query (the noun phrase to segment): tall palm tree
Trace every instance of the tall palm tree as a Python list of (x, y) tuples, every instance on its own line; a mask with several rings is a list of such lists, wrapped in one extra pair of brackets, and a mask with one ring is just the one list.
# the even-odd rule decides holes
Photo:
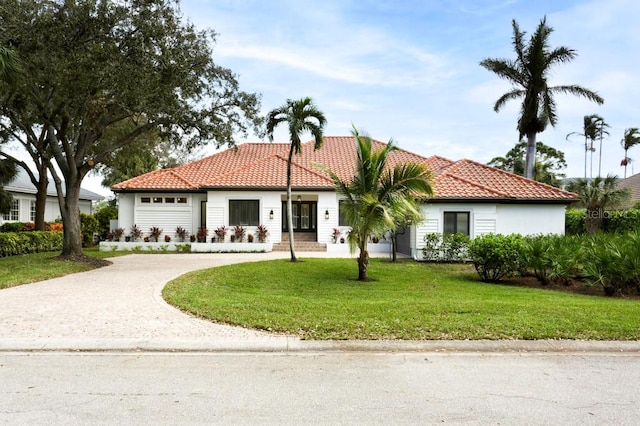
[(629, 197), (629, 193), (627, 189), (619, 189), (618, 186), (619, 179), (615, 176), (609, 175), (604, 178), (599, 176), (592, 179), (578, 179), (570, 184), (567, 189), (578, 194), (580, 197), (579, 205), (587, 210), (585, 227), (588, 233), (595, 233), (602, 229), (606, 209), (618, 207), (624, 203)]
[(275, 128), (282, 122), (287, 122), (288, 124), (290, 139), (290, 147), (287, 165), (287, 213), (291, 261), (296, 263), (297, 259), (295, 252), (292, 211), (291, 169), (292, 159), (294, 154), (299, 154), (301, 150), (301, 134), (309, 130), (315, 140), (314, 149), (319, 149), (323, 143), (323, 130), (326, 123), (326, 119), (324, 115), (315, 105), (310, 97), (305, 97), (298, 100), (294, 100), (288, 99), (285, 104), (269, 112), (267, 119), (267, 134), (270, 141), (273, 141), (273, 133)]
[(632, 161), (628, 156), (628, 150), (632, 147), (636, 145), (640, 144), (640, 130), (637, 128), (627, 128), (625, 130), (623, 139), (621, 140), (621, 144), (625, 150), (624, 158), (621, 162), (621, 166), (625, 168), (624, 175), (625, 179), (627, 176), (627, 165)]
[(394, 231), (398, 225), (410, 219), (415, 221), (422, 217), (416, 198), (425, 198), (433, 193), (431, 185), (431, 173), (425, 166), (415, 163), (398, 164), (392, 170), (387, 165), (388, 155), (398, 149), (391, 139), (382, 149), (374, 150), (372, 138), (361, 134), (354, 128), (352, 132), (355, 140), (357, 153), (355, 176), (348, 181), (343, 181), (332, 171), (324, 167), (318, 166), (330, 175), (339, 194), (344, 197), (345, 219), (351, 228), (348, 238), (351, 250), (359, 249), (358, 266), (358, 280), (364, 281), (368, 280), (369, 255), (367, 248), (368, 239), (372, 235), (381, 234), (388, 230)]
[[(566, 135), (566, 139), (568, 140), (570, 136), (574, 135), (583, 136), (584, 138), (585, 155), (584, 162), (584, 178), (587, 178), (587, 154), (591, 152), (591, 168), (590, 177), (593, 177), (593, 152), (595, 152), (594, 142), (598, 139), (600, 139), (600, 151), (602, 146), (602, 139), (604, 135), (609, 133), (603, 128), (608, 127), (603, 118), (596, 114), (592, 114), (583, 116), (583, 128), (582, 133), (578, 132), (572, 132)], [(601, 150), (600, 152), (600, 159), (598, 176), (600, 176), (601, 164)]]
[(522, 98), (522, 104), (517, 126), (520, 138), (526, 135), (527, 139), (527, 147), (525, 177), (533, 178), (536, 153), (536, 136), (545, 130), (548, 124), (555, 126), (557, 122), (556, 102), (553, 95), (560, 93), (566, 93), (584, 97), (600, 104), (604, 102), (603, 98), (594, 92), (577, 85), (549, 86), (548, 77), (554, 65), (569, 62), (576, 57), (576, 51), (562, 46), (549, 51), (549, 38), (553, 29), (547, 25), (545, 16), (541, 21), (527, 44), (524, 39), (526, 33), (520, 30), (516, 21), (512, 20), (513, 34), (513, 46), (516, 53), (516, 60), (488, 58), (481, 61), (480, 65), (512, 83), (514, 87), (498, 99), (494, 106), (494, 111), (498, 112), (508, 101)]
[(610, 127), (604, 120), (603, 118), (597, 115), (593, 115), (597, 118), (595, 123), (596, 129), (596, 137), (599, 141), (599, 151), (598, 172), (598, 176), (601, 176), (602, 152), (602, 143), (605, 135), (609, 136), (609, 132), (605, 129)]

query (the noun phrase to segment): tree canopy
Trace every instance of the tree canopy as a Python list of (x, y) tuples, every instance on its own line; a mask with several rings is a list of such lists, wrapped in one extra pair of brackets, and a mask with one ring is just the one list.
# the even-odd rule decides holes
[[(0, 135), (3, 141), (16, 140), (42, 160), (55, 180), (65, 233), (63, 255), (81, 254), (80, 222), (78, 212), (78, 196), (82, 179), (113, 152), (131, 143), (140, 135), (153, 130), (164, 140), (190, 148), (203, 144), (232, 145), (236, 134), (244, 134), (260, 125), (258, 95), (241, 91), (235, 75), (230, 70), (213, 63), (212, 48), (216, 34), (210, 30), (199, 30), (181, 17), (176, 0), (152, 0), (111, 1), (107, 0), (39, 0), (35, 1), (5, 0), (0, 7), (0, 46), (10, 41), (23, 62), (24, 76), (14, 89), (0, 89)], [(117, 138), (102, 137), (113, 127), (124, 123), (132, 129)]]
[[(536, 142), (536, 160), (534, 168), (534, 180), (558, 187), (560, 187), (560, 179), (566, 177), (562, 172), (567, 166), (564, 153), (541, 142)], [(525, 172), (525, 158), (527, 146), (527, 142), (523, 140), (518, 143), (502, 157), (495, 157), (488, 162), (488, 165), (523, 176)]]
[(526, 32), (521, 31), (517, 22), (512, 20), (513, 35), (512, 44), (516, 55), (516, 59), (487, 58), (480, 62), (481, 66), (510, 82), (514, 87), (498, 99), (493, 107), (497, 113), (510, 100), (523, 99), (517, 125), (520, 138), (527, 136), (527, 150), (524, 177), (533, 178), (536, 153), (536, 136), (545, 130), (549, 123), (554, 127), (557, 122), (557, 108), (554, 96), (558, 94), (569, 94), (584, 97), (601, 105), (605, 101), (597, 93), (578, 85), (565, 85), (553, 86), (548, 83), (549, 76), (556, 65), (569, 62), (577, 56), (575, 50), (562, 46), (550, 50), (549, 41), (553, 28), (547, 25), (545, 16), (540, 22), (528, 42), (525, 40)]

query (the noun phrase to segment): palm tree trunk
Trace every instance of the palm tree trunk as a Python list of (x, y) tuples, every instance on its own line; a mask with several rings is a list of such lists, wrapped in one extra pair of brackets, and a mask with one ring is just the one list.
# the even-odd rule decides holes
[(297, 262), (297, 258), (295, 253), (294, 242), (293, 218), (292, 215), (292, 202), (291, 179), (291, 166), (294, 147), (292, 142), (290, 149), (287, 166), (287, 217), (289, 236), (290, 252), (291, 258), (291, 262)]
[(530, 179), (534, 179), (534, 169), (536, 157), (536, 133), (532, 133), (527, 135), (527, 147), (526, 152), (525, 173), (525, 177)]
[(359, 242), (360, 248), (359, 246), (360, 251), (358, 259), (358, 281), (368, 281), (368, 271), (369, 257), (367, 249), (367, 242), (365, 237), (364, 242)]
[(584, 178), (587, 179), (587, 160), (588, 144), (588, 140), (586, 134), (585, 135), (585, 149), (584, 168)]
[(602, 135), (600, 136), (599, 145), (599, 156), (598, 173), (598, 177), (601, 177), (601, 170), (602, 152)]

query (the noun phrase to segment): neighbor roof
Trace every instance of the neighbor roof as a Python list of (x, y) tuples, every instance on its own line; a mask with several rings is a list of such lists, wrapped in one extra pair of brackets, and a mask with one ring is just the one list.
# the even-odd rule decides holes
[[(28, 194), (36, 194), (36, 188), (31, 181), (27, 172), (20, 168), (18, 168), (18, 172), (15, 178), (8, 184), (4, 186), (5, 190), (10, 192)], [(79, 199), (84, 200), (101, 200), (106, 197), (83, 188), (80, 189)], [(52, 179), (49, 179), (47, 190), (47, 196), (57, 197), (57, 193)], [(64, 190), (64, 184), (63, 186), (63, 192)]]
[[(290, 144), (256, 143), (246, 143), (197, 161), (171, 169), (154, 171), (112, 186), (114, 192), (135, 191), (180, 191), (216, 189), (266, 189), (281, 190), (286, 188), (286, 167)], [(433, 171), (435, 200), (541, 200), (570, 203), (577, 198), (575, 194), (504, 171), (466, 159), (454, 161), (435, 155), (427, 158), (405, 150), (399, 149), (389, 154), (389, 166), (405, 162), (415, 162), (427, 165)], [(292, 187), (296, 190), (334, 190), (333, 183), (326, 173), (318, 169), (317, 164), (327, 167), (342, 179), (347, 179), (353, 176), (356, 157), (354, 138), (350, 137), (325, 137), (322, 149), (313, 150), (313, 141), (303, 144), (301, 154), (293, 156), (292, 175)], [(386, 143), (374, 140), (374, 146), (381, 149)]]
[(627, 203), (629, 207), (633, 206), (636, 202), (640, 201), (640, 172), (627, 178), (620, 180), (617, 186), (622, 189), (629, 189), (630, 193), (630, 197)]

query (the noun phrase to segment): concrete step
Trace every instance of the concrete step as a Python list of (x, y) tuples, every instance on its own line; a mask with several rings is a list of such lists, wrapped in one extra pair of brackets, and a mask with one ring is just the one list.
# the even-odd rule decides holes
[[(295, 240), (294, 245), (296, 252), (304, 252), (319, 251), (326, 252), (326, 244), (324, 243), (300, 241)], [(288, 241), (284, 242), (273, 244), (273, 251), (290, 251), (290, 246)]]

